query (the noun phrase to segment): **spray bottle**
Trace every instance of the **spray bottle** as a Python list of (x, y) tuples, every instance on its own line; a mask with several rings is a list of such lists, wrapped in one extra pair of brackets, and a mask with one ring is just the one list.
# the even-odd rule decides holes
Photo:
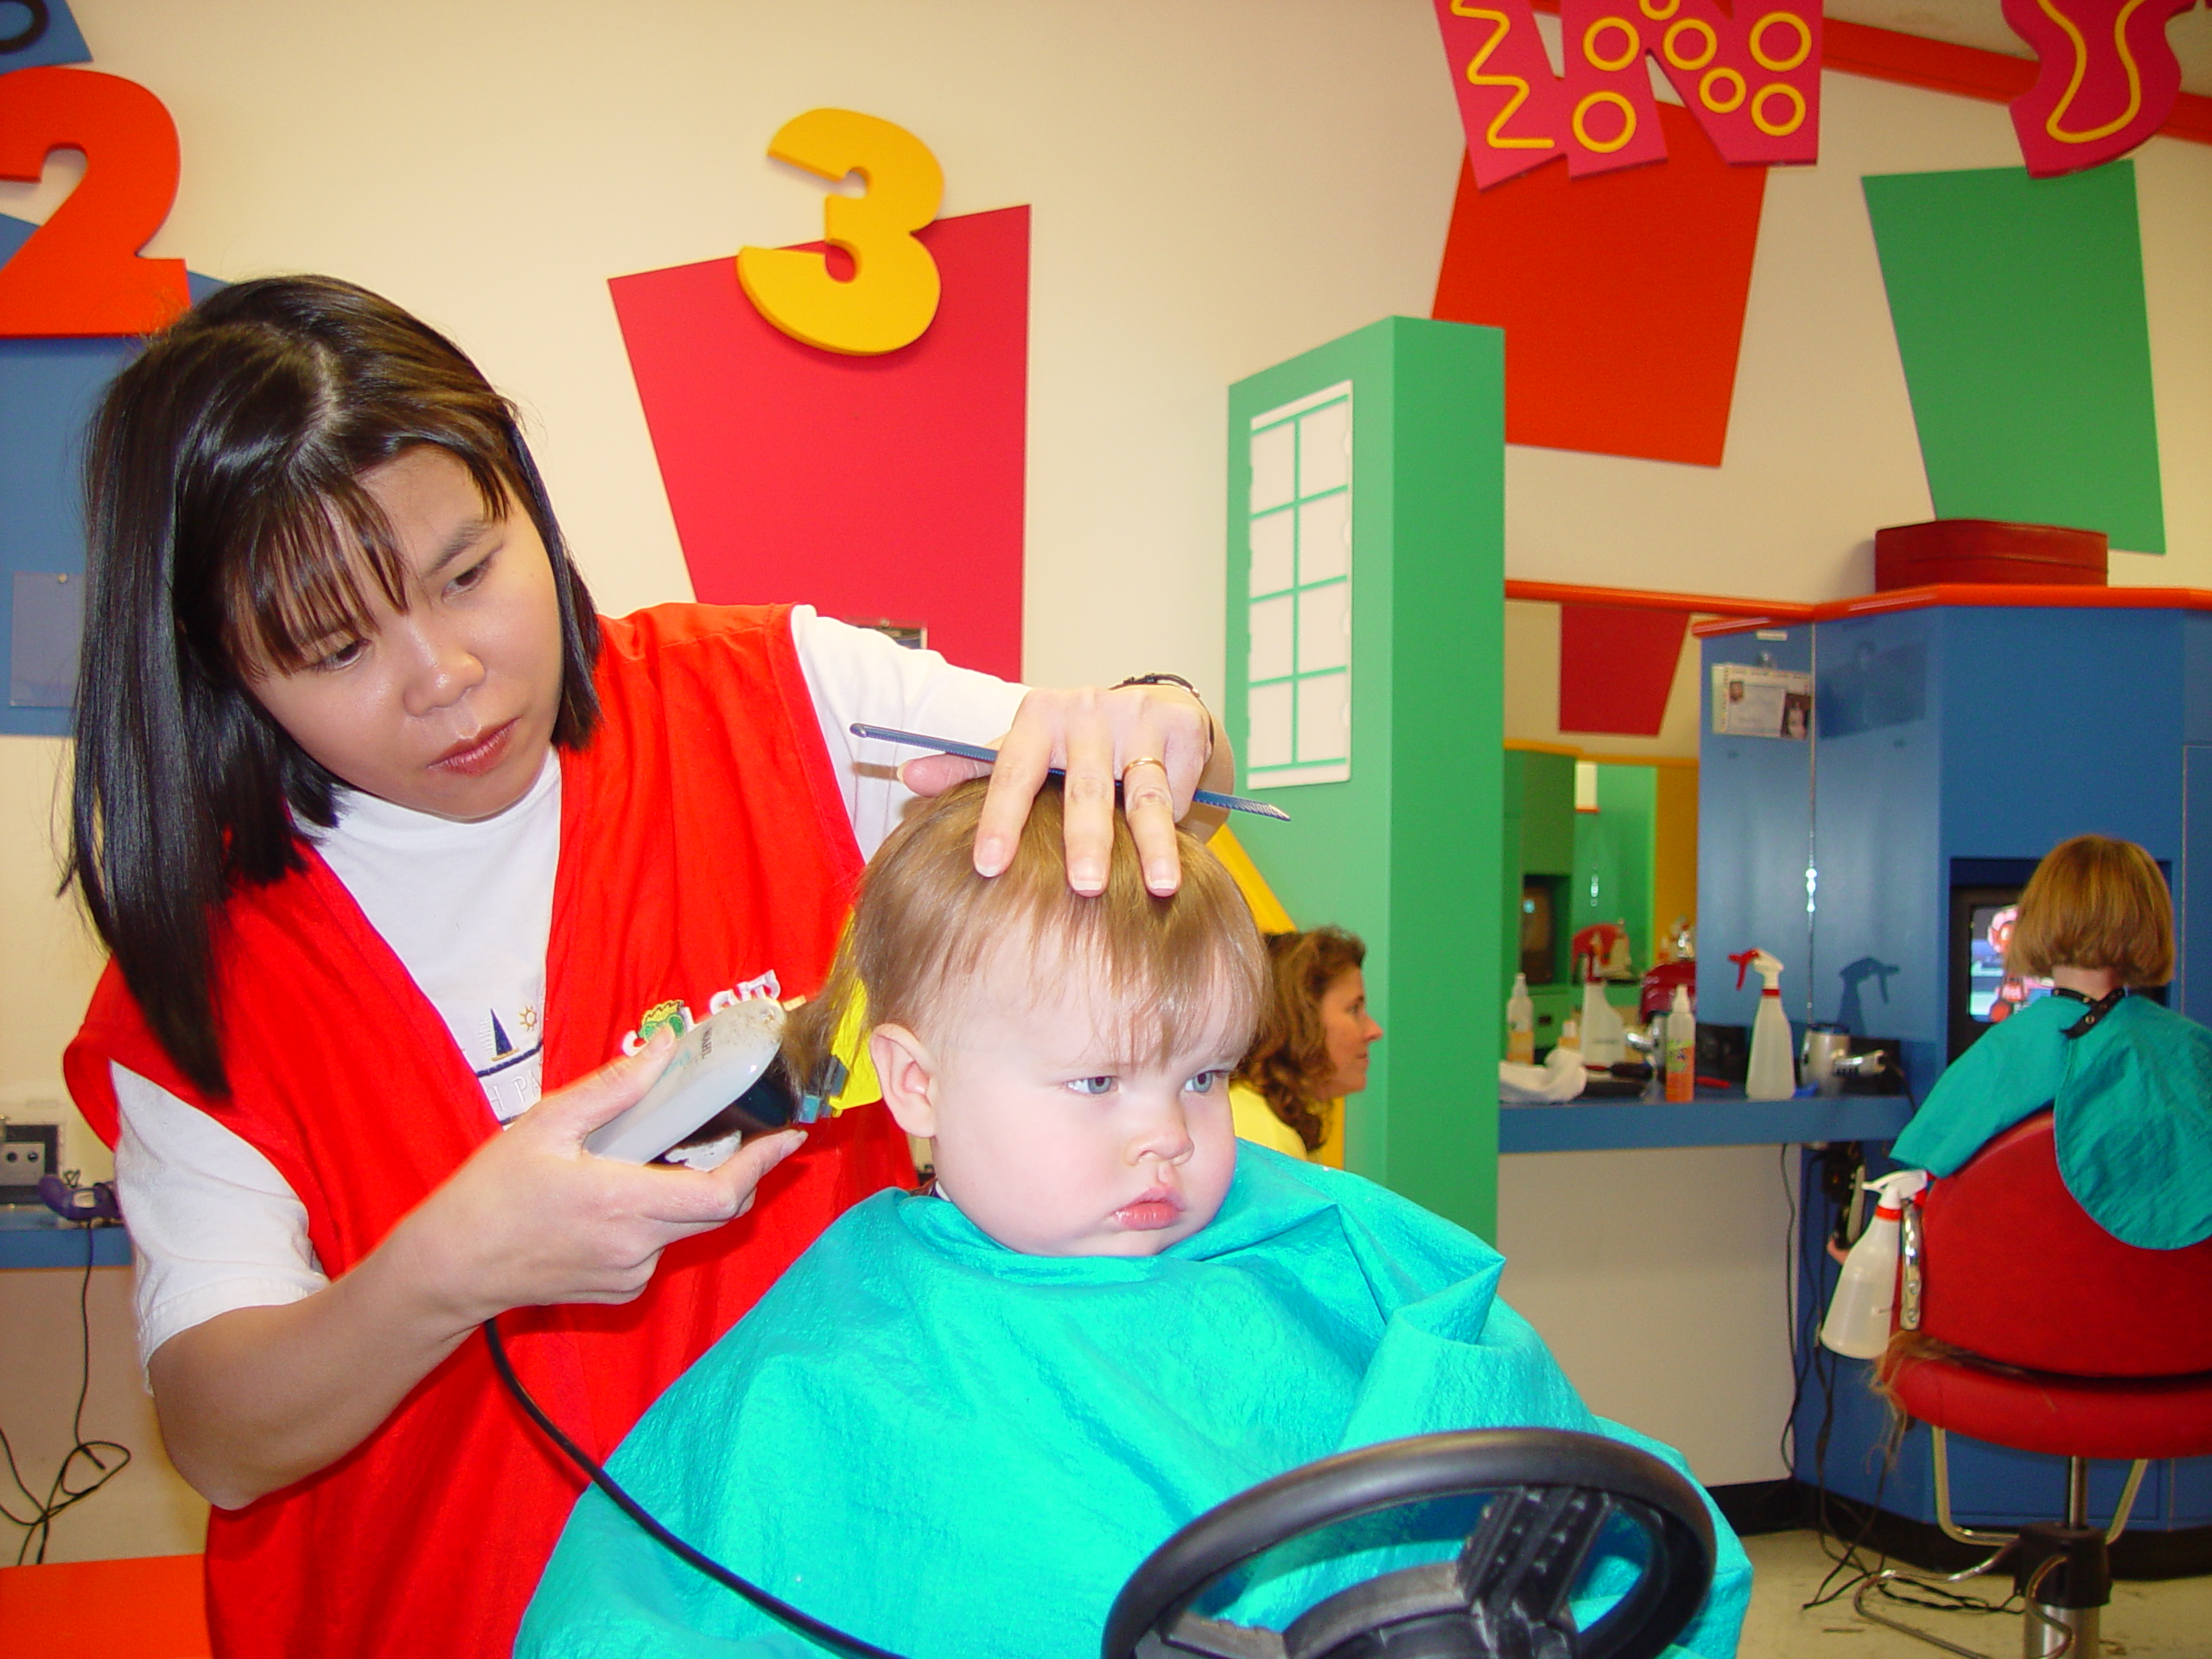
[(1779, 1100), (1792, 1097), (1796, 1084), (1790, 1027), (1780, 1000), (1779, 976), (1784, 965), (1767, 952), (1756, 948), (1728, 957), (1738, 967), (1738, 988), (1742, 988), (1747, 968), (1759, 972), (1764, 984), (1753, 1024), (1746, 1084), (1746, 1097), (1751, 1100)]
[(1929, 1178), (1923, 1170), (1900, 1170), (1863, 1184), (1878, 1196), (1876, 1213), (1847, 1257), (1820, 1336), (1821, 1343), (1837, 1353), (1859, 1359), (1875, 1359), (1884, 1352), (1890, 1337), (1904, 1205), (1925, 1186)]
[(1596, 924), (1576, 933), (1572, 944), (1576, 958), (1583, 963), (1585, 975), (1580, 1029), (1585, 1065), (1593, 1068), (1609, 1067), (1624, 1059), (1628, 1053), (1624, 1023), (1606, 996), (1599, 969), (1619, 931), (1611, 924)]
[(1689, 1002), (1688, 987), (1678, 985), (1675, 990), (1672, 1006), (1665, 1021), (1664, 1065), (1665, 1101), (1676, 1103), (1690, 1102), (1694, 1096), (1694, 1059), (1696, 1046), (1696, 1024)]
[(1525, 973), (1516, 973), (1507, 1006), (1507, 1040), (1505, 1058), (1509, 1063), (1528, 1065), (1535, 1062), (1535, 1020), (1533, 1001), (1529, 993)]

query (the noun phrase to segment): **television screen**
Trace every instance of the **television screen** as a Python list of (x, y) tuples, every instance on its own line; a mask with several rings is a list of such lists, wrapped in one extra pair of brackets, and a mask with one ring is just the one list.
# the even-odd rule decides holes
[(2018, 912), (2017, 903), (1973, 905), (1968, 914), (1967, 1012), (1972, 1020), (1985, 1024), (1996, 1023), (2024, 1005), (2050, 994), (2053, 983), (2046, 978), (2010, 976), (2005, 963), (2005, 950)]

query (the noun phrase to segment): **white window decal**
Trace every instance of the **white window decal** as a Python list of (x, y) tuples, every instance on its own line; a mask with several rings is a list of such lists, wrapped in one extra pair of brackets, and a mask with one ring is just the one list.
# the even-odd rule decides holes
[(1251, 492), (1248, 512), (1249, 565), (1247, 779), (1257, 788), (1348, 781), (1351, 772), (1351, 607), (1352, 386), (1347, 380), (1252, 418), (1249, 442)]

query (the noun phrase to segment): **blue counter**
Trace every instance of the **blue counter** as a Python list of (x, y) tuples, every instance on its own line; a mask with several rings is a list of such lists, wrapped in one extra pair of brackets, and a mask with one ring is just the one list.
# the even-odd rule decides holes
[[(86, 1259), (86, 1228), (66, 1223), (43, 1206), (0, 1205), (0, 1269), (25, 1268), (83, 1268)], [(91, 1228), (94, 1266), (128, 1266), (133, 1261), (127, 1230), (119, 1225)]]
[(1725, 1098), (1674, 1103), (1610, 1100), (1548, 1104), (1502, 1103), (1499, 1113), (1499, 1152), (1504, 1154), (1665, 1147), (1894, 1141), (1910, 1118), (1912, 1110), (1905, 1097), (1866, 1096), (1759, 1102)]

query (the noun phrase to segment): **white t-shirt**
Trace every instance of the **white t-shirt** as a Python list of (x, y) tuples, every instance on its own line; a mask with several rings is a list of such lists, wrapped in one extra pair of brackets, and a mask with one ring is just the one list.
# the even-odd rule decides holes
[[(534, 1104), (540, 1089), (546, 955), (559, 844), (561, 768), (552, 755), (517, 805), (489, 820), (457, 823), (355, 792), (343, 797), (339, 823), (318, 840), (321, 854), (444, 1020), (502, 1122)], [(119, 1065), (111, 1067), (121, 1115), (115, 1170), (134, 1245), (138, 1338), (142, 1363), (169, 1337), (234, 1307), (284, 1305), (327, 1283), (309, 1241), (305, 1206), (265, 1156), (207, 1114)], [(849, 734), (855, 720), (988, 744), (1008, 728), (1025, 690), (797, 607), (791, 614), (794, 644), (862, 855), (873, 855), (912, 797), (897, 780), (897, 764), (920, 753)]]

